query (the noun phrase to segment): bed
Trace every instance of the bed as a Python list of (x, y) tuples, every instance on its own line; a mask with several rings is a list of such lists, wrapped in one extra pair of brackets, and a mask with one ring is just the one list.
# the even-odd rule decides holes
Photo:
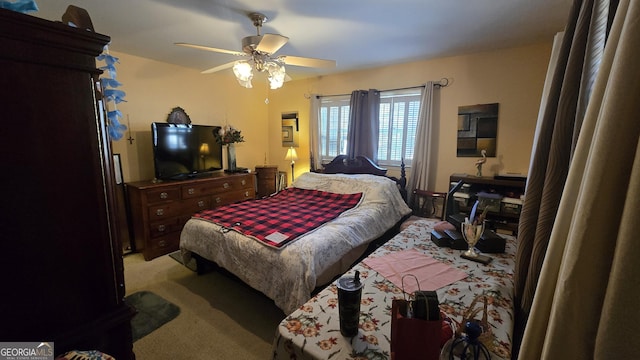
[[(250, 286), (271, 298), (284, 313), (290, 313), (310, 299), (313, 291), (318, 287), (329, 283), (337, 276), (348, 270), (367, 250), (369, 244), (386, 233), (412, 212), (405, 202), (398, 185), (404, 179), (390, 179), (384, 175), (384, 169), (365, 164), (367, 159), (348, 160), (340, 156), (324, 168), (324, 173), (307, 172), (296, 178), (291, 187), (297, 189), (342, 194), (362, 193), (361, 198), (357, 205), (343, 212), (336, 218), (296, 238), (280, 248), (275, 247), (215, 222), (194, 216), (185, 225), (181, 233), (180, 246), (185, 264), (194, 256), (198, 259), (206, 259), (229, 271)], [(265, 199), (258, 199), (243, 202), (250, 205)], [(367, 171), (376, 175), (358, 173)]]
[[(501, 235), (506, 241), (505, 252), (489, 254), (494, 260), (487, 266), (461, 258), (462, 251), (436, 245), (430, 238), (430, 233), (439, 220), (421, 218), (411, 222), (409, 226), (348, 271), (349, 276), (359, 271), (364, 284), (360, 320), (359, 334), (352, 338), (340, 336), (336, 282), (326, 287), (301, 307), (290, 314), (279, 324), (273, 344), (273, 359), (391, 359), (391, 308), (393, 298), (405, 298), (400, 285), (377, 270), (375, 261), (390, 256), (394, 257), (394, 268), (403, 269), (401, 254), (413, 252), (431, 258), (430, 263), (439, 270), (429, 270), (439, 278), (443, 276), (443, 267), (451, 271), (461, 271), (467, 276), (456, 281), (452, 279), (428, 289), (437, 291), (441, 311), (451, 319), (461, 323), (465, 311), (477, 296), (486, 296), (488, 301), (488, 323), (491, 327), (492, 336), (486, 344), (491, 352), (491, 358), (495, 360), (511, 359), (514, 318), (513, 304), (516, 243), (514, 236)], [(415, 261), (413, 267), (411, 273), (416, 273)]]

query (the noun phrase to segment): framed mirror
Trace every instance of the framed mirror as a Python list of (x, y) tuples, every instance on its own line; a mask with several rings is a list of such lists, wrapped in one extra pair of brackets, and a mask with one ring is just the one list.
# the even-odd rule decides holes
[(498, 116), (499, 103), (492, 103), (490, 104), (483, 104), (463, 106), (459, 106), (458, 111), (457, 142), (457, 157), (481, 157), (481, 151), (485, 149), (487, 157), (496, 157)]

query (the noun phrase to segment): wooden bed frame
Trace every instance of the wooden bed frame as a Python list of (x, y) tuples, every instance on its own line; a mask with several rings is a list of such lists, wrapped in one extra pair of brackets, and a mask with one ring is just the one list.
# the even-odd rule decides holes
[(367, 157), (363, 156), (357, 156), (354, 158), (350, 158), (346, 155), (338, 155), (329, 163), (323, 166), (322, 173), (333, 174), (343, 173), (344, 174), (370, 174), (374, 175), (385, 176), (395, 181), (401, 194), (403, 199), (407, 202), (407, 194), (406, 185), (407, 181), (404, 160), (401, 164), (401, 177), (398, 178), (386, 175), (388, 169), (380, 167)]

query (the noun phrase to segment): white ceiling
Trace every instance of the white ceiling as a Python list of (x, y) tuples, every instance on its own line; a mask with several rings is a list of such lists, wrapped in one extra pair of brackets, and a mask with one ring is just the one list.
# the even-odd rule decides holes
[[(260, 11), (270, 19), (265, 23), (262, 33), (275, 33), (290, 37), (289, 42), (275, 54), (331, 59), (337, 61), (336, 69), (312, 69), (288, 66), (287, 71), (294, 79), (305, 77), (426, 59), (532, 44), (553, 39), (553, 35), (564, 28), (572, 0), (313, 0), (74, 0), (71, 4), (85, 9), (89, 12), (96, 32), (111, 36), (111, 50), (201, 70), (233, 61), (235, 56), (175, 46), (174, 42), (185, 42), (232, 50), (241, 51), (241, 38), (257, 33), (246, 14)], [(30, 14), (50, 20), (59, 20), (70, 2), (59, 0), (37, 0), (39, 11)]]

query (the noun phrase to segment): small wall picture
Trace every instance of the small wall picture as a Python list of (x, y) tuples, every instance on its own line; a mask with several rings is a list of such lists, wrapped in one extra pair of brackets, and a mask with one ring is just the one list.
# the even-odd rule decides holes
[(282, 126), (282, 139), (283, 143), (288, 143), (293, 142), (293, 127), (291, 126)]

